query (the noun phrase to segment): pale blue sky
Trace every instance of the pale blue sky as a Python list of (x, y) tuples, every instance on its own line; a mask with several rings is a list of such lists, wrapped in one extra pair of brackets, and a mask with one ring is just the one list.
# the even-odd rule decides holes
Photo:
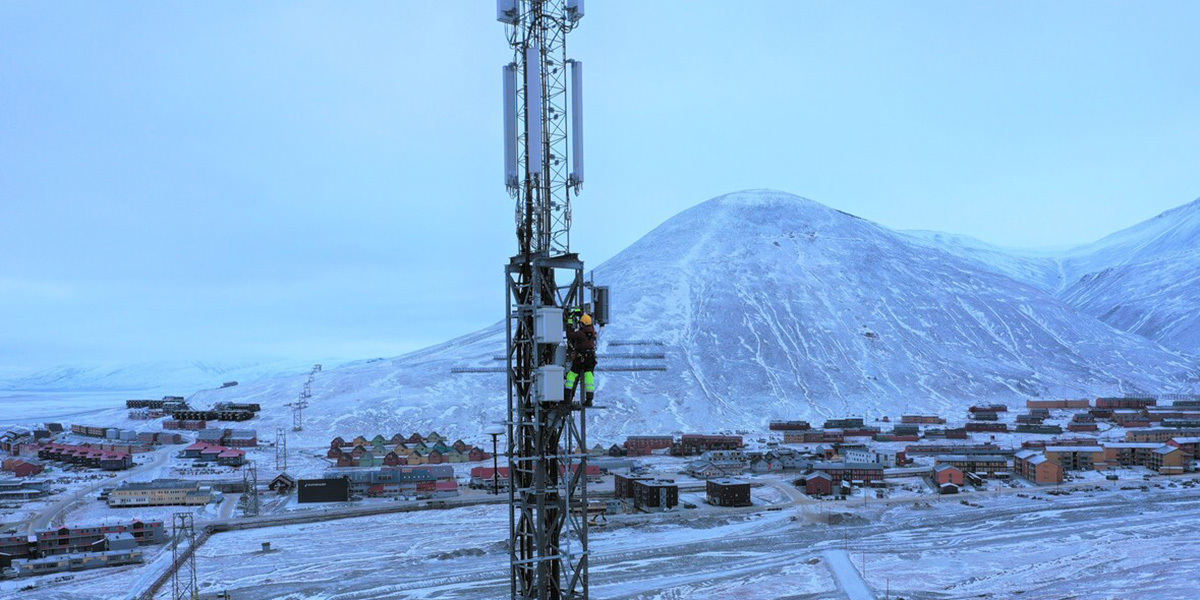
[[(501, 185), (499, 68), (510, 56), (492, 2), (7, 2), (0, 3), (0, 233), (0, 372), (62, 363), (161, 358), (353, 357), (397, 354), (482, 327), (500, 317), (500, 265), (513, 250), (511, 205)], [(568, 46), (586, 68), (588, 182), (575, 211), (574, 247), (595, 266), (674, 214), (708, 198), (739, 189), (770, 187), (796, 193), (895, 228), (937, 229), (1010, 246), (1057, 246), (1087, 242), (1200, 196), (1200, 4), (1189, 2), (746, 2), (594, 0)]]

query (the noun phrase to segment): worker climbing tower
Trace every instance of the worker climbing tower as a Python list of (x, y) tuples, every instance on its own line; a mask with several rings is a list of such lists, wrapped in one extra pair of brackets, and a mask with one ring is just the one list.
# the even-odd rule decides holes
[(505, 267), (507, 322), (508, 443), (510, 519), (509, 526), (511, 593), (513, 599), (588, 599), (588, 561), (586, 408), (564, 400), (565, 329), (564, 310), (587, 307), (583, 260), (570, 250), (571, 202), (583, 183), (581, 63), (566, 58), (566, 38), (584, 15), (583, 0), (497, 0), (497, 19), (503, 22), (514, 60), (503, 67), (504, 145), (504, 184), (514, 201), (518, 252)]

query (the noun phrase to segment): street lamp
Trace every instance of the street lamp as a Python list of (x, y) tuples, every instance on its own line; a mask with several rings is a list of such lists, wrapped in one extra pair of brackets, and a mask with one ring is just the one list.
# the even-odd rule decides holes
[(504, 426), (496, 424), (486, 428), (484, 432), (492, 437), (493, 445), (493, 494), (499, 495), (498, 486), (498, 437), (504, 434), (506, 430)]

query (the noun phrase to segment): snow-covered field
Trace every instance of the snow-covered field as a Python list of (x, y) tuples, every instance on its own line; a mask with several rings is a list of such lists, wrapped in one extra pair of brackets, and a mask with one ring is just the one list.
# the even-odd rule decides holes
[[(794, 504), (779, 510), (680, 511), (669, 515), (612, 517), (607, 526), (593, 528), (591, 586), (593, 598), (667, 600), (708, 597), (806, 599), (900, 596), (918, 599), (987, 598), (1194, 598), (1195, 580), (1183, 575), (1200, 569), (1200, 551), (1193, 542), (1200, 531), (1200, 491), (1170, 483), (1183, 479), (1155, 477), (1146, 490), (1121, 490), (1117, 483), (1096, 481), (1098, 489), (1051, 496), (1046, 488), (969, 494), (918, 501), (899, 499)], [(500, 504), (446, 510), (396, 514), (220, 533), (200, 549), (198, 566), (204, 592), (228, 590), (238, 600), (476, 599), (493, 599), (507, 594), (506, 508)], [(81, 573), (72, 582), (51, 583), (52, 576), (21, 581), (39, 586), (22, 594), (21, 598), (74, 600), (123, 597), (132, 582), (147, 579), (154, 566)], [(0, 585), (0, 594), (15, 589), (10, 581)], [(262, 552), (262, 542), (271, 542), (271, 551)]]

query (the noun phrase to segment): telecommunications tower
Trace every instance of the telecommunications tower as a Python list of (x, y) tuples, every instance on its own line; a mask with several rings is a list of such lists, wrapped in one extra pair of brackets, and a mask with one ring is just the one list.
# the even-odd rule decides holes
[(497, 19), (503, 23), (514, 60), (503, 67), (504, 145), (504, 184), (514, 201), (518, 253), (506, 264), (508, 443), (510, 519), (509, 528), (511, 595), (514, 600), (586, 600), (588, 596), (588, 563), (586, 407), (564, 399), (565, 310), (586, 307), (584, 263), (569, 247), (572, 199), (583, 183), (581, 63), (566, 58), (566, 36), (584, 17), (584, 0), (497, 0)]

